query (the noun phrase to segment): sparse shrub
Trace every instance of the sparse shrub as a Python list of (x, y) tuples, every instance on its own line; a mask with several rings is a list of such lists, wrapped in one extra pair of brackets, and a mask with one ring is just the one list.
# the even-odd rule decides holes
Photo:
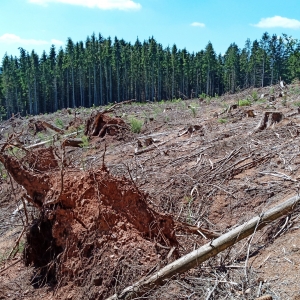
[(243, 100), (239, 100), (238, 103), (239, 106), (250, 106), (251, 105), (251, 101), (247, 99), (241, 99)]
[(186, 105), (187, 105), (186, 101), (183, 101), (179, 102), (180, 105), (183, 110), (186, 109)]
[(222, 124), (226, 123), (227, 121), (227, 119), (226, 119), (220, 118), (222, 119), (218, 119), (218, 122)]
[(260, 99), (256, 102), (262, 104), (266, 102), (267, 101), (266, 98), (261, 98), (263, 99)]
[(42, 142), (45, 138), (45, 135), (41, 132), (39, 132), (38, 131), (37, 136)]
[(205, 98), (205, 102), (208, 104), (212, 103), (211, 102), (211, 96), (210, 98), (209, 96)]
[(196, 117), (197, 113), (197, 105), (195, 103), (191, 103), (189, 106), (190, 109), (194, 118)]
[(78, 128), (78, 131), (83, 131), (85, 127), (85, 124), (80, 124)]
[(282, 106), (286, 106), (287, 104), (287, 100), (283, 98), (283, 100), (281, 102)]
[(292, 84), (298, 84), (299, 86), (300, 82), (300, 79), (298, 78), (296, 78), (292, 80)]
[(177, 99), (175, 98), (171, 100), (171, 102), (178, 103), (182, 101), (182, 99), (180, 98)]
[(298, 102), (294, 102), (293, 105), (297, 107), (300, 107), (300, 101), (296, 101)]
[(252, 97), (254, 101), (257, 101), (259, 99), (257, 91), (253, 91), (252, 93)]
[(205, 99), (207, 96), (205, 93), (202, 93), (197, 96), (200, 98)]
[(82, 143), (79, 145), (83, 148), (88, 148), (89, 146), (89, 140), (88, 136), (83, 135), (82, 138)]
[(0, 175), (2, 179), (6, 180), (8, 176), (6, 170), (3, 165), (4, 164), (0, 163)]
[(64, 128), (64, 124), (62, 120), (58, 118), (55, 120), (56, 127), (57, 126), (59, 128), (63, 129)]
[(140, 120), (135, 118), (136, 117), (130, 117), (129, 121), (130, 123), (131, 131), (135, 133), (140, 133), (141, 129), (143, 125), (143, 121)]

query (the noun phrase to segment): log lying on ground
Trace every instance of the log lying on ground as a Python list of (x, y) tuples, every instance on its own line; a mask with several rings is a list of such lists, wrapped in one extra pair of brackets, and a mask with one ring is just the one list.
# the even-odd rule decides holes
[[(38, 148), (38, 147), (46, 145), (47, 143), (51, 143), (54, 142), (54, 137), (56, 136), (52, 136), (51, 138), (45, 141), (30, 145), (26, 146), (25, 149), (29, 149)], [(84, 132), (82, 131), (84, 130), (79, 130), (81, 131), (75, 132), (68, 134), (62, 136), (61, 139), (63, 138), (70, 137), (78, 135), (78, 133)]]
[(62, 144), (62, 146), (67, 147), (65, 146), (74, 147), (82, 147), (83, 143), (82, 139), (80, 138), (76, 138), (78, 139), (66, 139)]
[(130, 99), (132, 100), (127, 100), (119, 103), (115, 103), (115, 104), (108, 108), (103, 111), (99, 112), (103, 114), (112, 112), (113, 111), (117, 108), (125, 104), (128, 104), (136, 101), (136, 99)]
[(45, 127), (49, 128), (56, 132), (60, 134), (64, 134), (64, 130), (61, 129), (45, 121), (42, 121), (42, 125)]
[(126, 288), (120, 293), (107, 298), (107, 300), (130, 299), (137, 297), (143, 294), (159, 285), (162, 285), (166, 279), (170, 278), (174, 275), (185, 272), (199, 265), (210, 258), (215, 256), (220, 252), (224, 250), (266, 226), (271, 222), (293, 211), (300, 202), (300, 196), (294, 196), (283, 203), (263, 213), (259, 216), (253, 218), (247, 222), (237, 227), (209, 243), (176, 260), (155, 273), (141, 280)]

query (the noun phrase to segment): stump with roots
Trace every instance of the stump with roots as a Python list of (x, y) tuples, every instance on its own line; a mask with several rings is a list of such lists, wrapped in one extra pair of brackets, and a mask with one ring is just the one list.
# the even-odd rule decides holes
[(113, 118), (103, 113), (97, 113), (96, 115), (92, 115), (87, 121), (85, 131), (85, 135), (90, 137), (94, 136), (103, 137), (107, 134), (110, 135), (116, 135), (118, 131), (126, 129), (128, 129), (124, 121), (120, 118)]
[(258, 125), (254, 131), (255, 132), (263, 130), (269, 128), (270, 126), (279, 122), (283, 119), (284, 116), (283, 116), (282, 112), (265, 112), (260, 121)]

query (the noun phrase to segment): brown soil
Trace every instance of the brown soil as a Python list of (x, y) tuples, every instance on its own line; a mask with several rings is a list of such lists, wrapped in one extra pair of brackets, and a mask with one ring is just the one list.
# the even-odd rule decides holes
[[(13, 212), (24, 197), (29, 201), (28, 212), (30, 224), (26, 232), (25, 262), (5, 259), (0, 267), (0, 299), (101, 299), (109, 296), (160, 268), (177, 257), (186, 254), (207, 242), (212, 236), (195, 235), (178, 225), (179, 221), (197, 229), (203, 226), (212, 232), (223, 233), (295, 195), (299, 189), (298, 182), (300, 177), (299, 134), (300, 115), (294, 104), (299, 101), (300, 93), (292, 92), (297, 86), (291, 86), (287, 101), (284, 105), (279, 98), (271, 103), (253, 102), (251, 109), (236, 106), (237, 100), (251, 97), (253, 90), (248, 90), (235, 95), (227, 95), (221, 98), (201, 101), (194, 117), (188, 105), (195, 107), (195, 99), (174, 103), (150, 103), (144, 106), (124, 105), (117, 108), (114, 115), (123, 116), (124, 120), (96, 112), (90, 115), (90, 110), (77, 110), (76, 120), (87, 121), (86, 134), (92, 138), (84, 148), (60, 147), (64, 139), (52, 141), (52, 148), (23, 149), (29, 145), (40, 142), (34, 134), (18, 135), (21, 150), (17, 152), (13, 146), (3, 147), (1, 160), (13, 178), (2, 176), (1, 195), (0, 255), (10, 251), (23, 228), (24, 210), (19, 213)], [(298, 280), (299, 208), (288, 219), (284, 216), (250, 238), (239, 243), (198, 267), (172, 279), (163, 286), (144, 295), (145, 299), (206, 299), (211, 292), (210, 299), (255, 299), (258, 295), (271, 294), (274, 299), (297, 299), (300, 293)], [(1, 124), (9, 138), (8, 145), (16, 145), (11, 134), (20, 126), (28, 127), (28, 120), (15, 117)], [(66, 110), (52, 115), (33, 117), (51, 123), (58, 117), (65, 125), (70, 123), (75, 114)], [(144, 120), (144, 125), (141, 134), (131, 134), (126, 123), (127, 115)], [(256, 129), (269, 111), (273, 112), (262, 131)], [(167, 257), (174, 245), (176, 249), (172, 258)], [(268, 93), (266, 88), (257, 92)], [(15, 258), (23, 258), (18, 252)], [(49, 129), (44, 134), (50, 136)], [(77, 122), (75, 127), (83, 126)]]
[[(56, 167), (58, 163), (54, 164), (55, 159), (51, 148), (35, 151), (28, 158), (34, 158), (35, 162), (34, 166), (37, 171), (48, 171), (40, 174), (19, 163), (17, 159), (3, 154), (2, 160), (7, 169), (18, 183), (25, 187), (30, 200), (42, 209), (39, 218), (34, 221), (27, 231), (24, 256), (26, 266), (34, 265), (39, 274), (35, 274), (35, 284), (40, 285), (50, 281), (58, 282), (59, 286), (64, 286), (71, 281), (78, 286), (84, 285), (89, 292), (90, 299), (96, 296), (101, 299), (109, 295), (112, 288), (120, 289), (124, 287), (117, 282), (117, 275), (132, 280), (136, 280), (145, 275), (156, 264), (164, 260), (170, 248), (178, 245), (175, 235), (173, 221), (171, 217), (154, 211), (147, 203), (147, 196), (138, 190), (134, 183), (124, 178), (118, 178), (109, 174), (104, 165), (101, 170), (79, 171), (63, 169), (63, 180), (60, 171), (49, 171), (52, 166)], [(131, 268), (126, 271), (128, 265), (135, 265), (138, 270)]]

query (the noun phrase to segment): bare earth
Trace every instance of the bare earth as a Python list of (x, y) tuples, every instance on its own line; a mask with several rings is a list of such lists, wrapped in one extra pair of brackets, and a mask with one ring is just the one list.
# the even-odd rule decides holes
[[(42, 115), (29, 118), (14, 117), (1, 123), (2, 156), (11, 175), (1, 166), (0, 229), (0, 299), (105, 299), (178, 258), (208, 242), (210, 238), (203, 233), (189, 232), (178, 224), (197, 226), (213, 233), (222, 234), (297, 194), (299, 190), (300, 168), (300, 115), (297, 108), (300, 104), (300, 84), (288, 86), (287, 96), (279, 97), (278, 87), (250, 90), (217, 98), (142, 104), (130, 103), (118, 106), (101, 121), (108, 125), (95, 137), (90, 130), (85, 133), (91, 137), (79, 147), (61, 146), (66, 140), (65, 134), (78, 131), (71, 139), (82, 137), (85, 124), (95, 109), (64, 110), (50, 115)], [(293, 213), (276, 221), (196, 268), (172, 278), (162, 286), (147, 292), (141, 299), (252, 299), (269, 294), (274, 299), (300, 299), (300, 262), (299, 207)], [(44, 121), (55, 126), (64, 123), (64, 133), (60, 134), (48, 128), (40, 129), (38, 121)], [(282, 113), (273, 124), (269, 118), (265, 128), (259, 126), (265, 112)], [(144, 121), (141, 133), (134, 133), (129, 129), (132, 117)], [(269, 96), (253, 101), (253, 96), (271, 92), (277, 97), (270, 103)], [(246, 98), (251, 99), (251, 106), (231, 106)], [(50, 139), (54, 135), (54, 140), (37, 148), (23, 148)], [(15, 251), (7, 258), (26, 224), (25, 230)], [(26, 206), (28, 226), (22, 202), (27, 197), (29, 202)]]

